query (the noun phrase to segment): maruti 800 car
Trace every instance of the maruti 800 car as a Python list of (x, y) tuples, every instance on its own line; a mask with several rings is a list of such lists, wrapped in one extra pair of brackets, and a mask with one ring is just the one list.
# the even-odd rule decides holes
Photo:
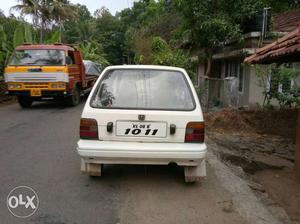
[(194, 87), (186, 71), (180, 68), (163, 66), (137, 65), (124, 65), (122, 66), (110, 66), (103, 71), (92, 90), (84, 107), (80, 123), (80, 139), (77, 145), (77, 151), (81, 158), (81, 171), (93, 176), (101, 176), (101, 170), (104, 164), (155, 164), (160, 165), (174, 163), (184, 167), (185, 182), (194, 182), (206, 176), (206, 167), (205, 160), (207, 149), (204, 139), (204, 120), (200, 104)]

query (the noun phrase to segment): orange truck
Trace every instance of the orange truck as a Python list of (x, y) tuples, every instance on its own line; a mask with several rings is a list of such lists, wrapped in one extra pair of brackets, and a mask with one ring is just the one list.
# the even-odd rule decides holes
[(85, 68), (81, 53), (75, 46), (62, 44), (24, 44), (16, 48), (5, 69), (4, 75), (7, 86), (8, 94), (17, 96), (18, 101), (21, 107), (26, 108), (30, 107), (34, 101), (49, 100), (62, 100), (69, 105), (76, 106), (80, 101), (80, 97), (84, 94), (89, 92), (97, 79), (97, 75), (86, 75)]

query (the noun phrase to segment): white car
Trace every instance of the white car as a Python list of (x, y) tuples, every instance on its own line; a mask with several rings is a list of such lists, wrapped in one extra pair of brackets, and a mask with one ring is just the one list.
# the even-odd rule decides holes
[(199, 101), (191, 80), (184, 69), (174, 67), (141, 65), (108, 66), (101, 74), (89, 95), (82, 114), (80, 126), (80, 139), (77, 145), (77, 150), (81, 158), (81, 171), (93, 176), (101, 176), (102, 164), (166, 164), (174, 163), (184, 167), (185, 178), (186, 182), (193, 182), (207, 175), (205, 160), (207, 149), (204, 139), (204, 119)]

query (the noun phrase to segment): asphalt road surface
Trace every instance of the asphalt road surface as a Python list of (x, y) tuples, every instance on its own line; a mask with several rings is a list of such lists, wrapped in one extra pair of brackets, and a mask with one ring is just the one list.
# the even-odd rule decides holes
[[(24, 223), (69, 224), (93, 223), (106, 224), (126, 223), (130, 224), (179, 223), (216, 224), (221, 223), (225, 224), (246, 223), (237, 212), (231, 200), (231, 195), (222, 188), (214, 173), (213, 167), (208, 166), (208, 177), (200, 184), (184, 184), (183, 169), (176, 166), (128, 166), (122, 165), (104, 166), (103, 176), (98, 178), (91, 178), (80, 173), (80, 160), (75, 149), (78, 138), (80, 115), (83, 107), (83, 103), (75, 108), (65, 107), (54, 103), (34, 103), (31, 109), (22, 109), (16, 104), (1, 106), (0, 113), (0, 224)], [(9, 211), (6, 204), (7, 196), (12, 189), (22, 184), (31, 187), (37, 192), (40, 202), (37, 212), (31, 217), (24, 219), (14, 217)]]

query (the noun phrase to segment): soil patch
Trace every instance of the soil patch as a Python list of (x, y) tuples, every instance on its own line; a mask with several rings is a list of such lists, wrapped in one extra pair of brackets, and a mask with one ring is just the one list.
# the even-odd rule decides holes
[[(230, 167), (240, 176), (246, 180), (251, 188), (256, 191), (259, 196), (267, 195), (265, 201), (272, 205), (281, 206), (286, 212), (294, 223), (300, 223), (300, 181), (293, 173), (297, 119), (299, 113), (298, 109), (284, 110), (277, 110), (273, 111), (269, 110), (244, 111), (231, 109), (224, 109), (224, 110), (205, 114), (208, 140), (214, 142), (218, 147), (214, 148), (215, 153)], [(276, 208), (274, 213), (276, 214)]]
[(261, 171), (256, 173), (254, 177), (258, 182), (262, 184), (264, 188), (271, 198), (275, 201), (282, 207), (284, 208), (287, 213), (290, 217), (290, 219), (296, 223), (300, 223), (300, 180), (291, 169), (287, 168), (283, 170), (267, 170)]
[(238, 133), (242, 135), (256, 134), (263, 135), (276, 135), (281, 136), (285, 138), (295, 139), (296, 135), (296, 128), (298, 113), (298, 109), (274, 110), (237, 110), (228, 108), (230, 109), (223, 109), (222, 111), (206, 113), (205, 116), (206, 125), (209, 130), (211, 130), (223, 133)]

